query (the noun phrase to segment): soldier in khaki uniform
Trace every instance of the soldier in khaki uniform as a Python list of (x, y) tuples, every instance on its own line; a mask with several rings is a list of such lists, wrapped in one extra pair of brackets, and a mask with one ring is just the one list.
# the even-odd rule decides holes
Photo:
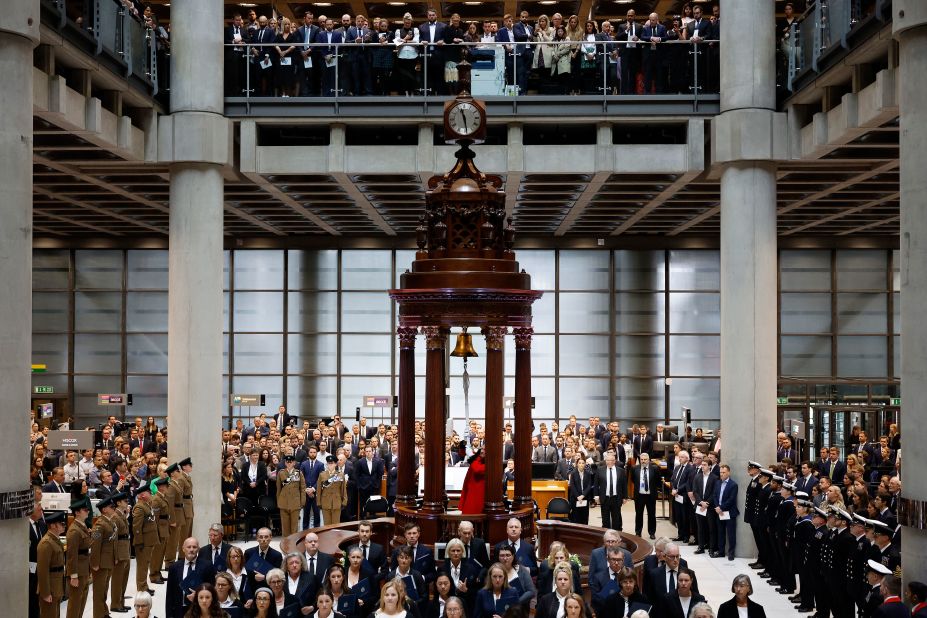
[(113, 520), (115, 507), (111, 497), (107, 497), (97, 503), (97, 507), (101, 514), (95, 521), (92, 533), (91, 558), (90, 564), (92, 572), (93, 586), (93, 618), (103, 618), (108, 616), (107, 597), (112, 571), (116, 564), (115, 549), (116, 551), (117, 530)]
[(181, 479), (183, 474), (178, 464), (174, 462), (166, 470), (169, 475), (173, 498), (173, 519), (171, 529), (171, 533), (165, 551), (164, 566), (166, 570), (176, 559), (183, 560), (182, 543), (186, 537), (182, 534), (186, 528), (186, 518), (182, 498), (185, 486)]
[(66, 514), (62, 511), (50, 513), (45, 519), (48, 529), (45, 535), (39, 542), (37, 547), (36, 570), (37, 574), (40, 618), (60, 618), (60, 603), (64, 593), (64, 582), (65, 554), (64, 547), (59, 537), (65, 532), (66, 520)]
[(111, 606), (109, 611), (128, 612), (130, 608), (125, 603), (125, 595), (127, 587), (131, 555), (130, 529), (128, 519), (128, 495), (121, 492), (116, 494), (112, 498), (116, 506), (113, 519), (116, 525), (117, 532), (116, 547), (116, 563), (112, 575), (110, 591)]
[(328, 525), (340, 523), (341, 512), (343, 507), (347, 504), (347, 484), (344, 475), (337, 471), (335, 456), (329, 455), (326, 459), (326, 469), (320, 473), (318, 480), (318, 503), (323, 515), (323, 524)]
[(85, 608), (90, 580), (90, 559), (91, 533), (84, 522), (92, 509), (88, 498), (82, 497), (70, 505), (70, 509), (73, 515), (73, 521), (67, 531), (66, 536), (66, 574), (70, 588), (66, 614), (67, 618), (81, 618)]
[(149, 484), (142, 484), (136, 492), (136, 503), (132, 512), (133, 543), (135, 547), (136, 563), (136, 592), (153, 592), (148, 586), (147, 577), (153, 547), (158, 543), (158, 532), (157, 523), (150, 504), (151, 496)]
[(194, 517), (193, 498), (193, 485), (191, 475), (193, 465), (190, 456), (178, 462), (182, 473), (181, 480), (184, 485), (184, 492), (182, 496), (186, 528), (182, 534), (181, 539), (186, 539), (191, 537)]
[(149, 579), (151, 583), (158, 584), (164, 583), (161, 573), (162, 564), (173, 529), (175, 493), (166, 476), (154, 480), (155, 492), (151, 498), (150, 505), (157, 524), (158, 536), (158, 541), (152, 550), (149, 566)]
[(306, 501), (305, 482), (303, 475), (295, 466), (295, 457), (288, 453), (285, 457), (285, 469), (278, 472), (276, 480), (276, 492), (277, 506), (280, 512), (281, 524), (283, 538), (297, 532), (299, 515)]

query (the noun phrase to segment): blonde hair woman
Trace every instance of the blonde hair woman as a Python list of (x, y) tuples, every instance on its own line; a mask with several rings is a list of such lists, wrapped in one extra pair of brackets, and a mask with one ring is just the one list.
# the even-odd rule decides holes
[(538, 69), (542, 83), (542, 91), (544, 90), (543, 86), (550, 83), (550, 79), (549, 70), (553, 62), (552, 56), (554, 48), (551, 44), (554, 38), (554, 29), (550, 26), (550, 21), (547, 15), (542, 15), (538, 17), (534, 40), (541, 44), (534, 47), (534, 55), (532, 61), (532, 69)]

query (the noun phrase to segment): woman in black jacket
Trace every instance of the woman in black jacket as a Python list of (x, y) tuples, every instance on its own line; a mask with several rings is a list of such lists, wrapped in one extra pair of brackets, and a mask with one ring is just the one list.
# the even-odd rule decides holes
[(739, 614), (738, 607), (746, 607), (748, 618), (766, 618), (765, 612), (762, 606), (749, 599), (753, 592), (752, 584), (748, 575), (740, 574), (735, 577), (732, 584), (732, 590), (734, 597), (721, 605), (718, 611), (717, 618), (738, 618)]
[(634, 570), (628, 567), (623, 567), (618, 575), (619, 593), (610, 595), (606, 600), (603, 606), (602, 615), (610, 617), (622, 617), (626, 615), (630, 616), (635, 610), (642, 609), (649, 612), (651, 608), (651, 604), (645, 595), (641, 593), (638, 587), (637, 576)]
[(661, 615), (667, 618), (689, 618), (695, 606), (700, 603), (705, 602), (705, 597), (693, 591), (695, 579), (694, 572), (687, 568), (679, 568), (677, 578), (677, 590), (663, 599), (662, 604), (663, 609)]
[(572, 523), (588, 524), (589, 516), (589, 507), (594, 497), (594, 478), (592, 472), (586, 465), (586, 461), (581, 457), (577, 459), (576, 466), (569, 476), (568, 493), (568, 498), (571, 508), (569, 519)]

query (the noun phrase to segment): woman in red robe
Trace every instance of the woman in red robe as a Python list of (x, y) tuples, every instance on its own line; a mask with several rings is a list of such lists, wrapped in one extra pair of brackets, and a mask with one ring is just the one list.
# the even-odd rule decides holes
[(485, 475), (486, 467), (481, 448), (470, 458), (469, 467), (463, 483), (459, 504), (459, 509), (462, 514), (474, 514), (483, 513), (485, 498)]

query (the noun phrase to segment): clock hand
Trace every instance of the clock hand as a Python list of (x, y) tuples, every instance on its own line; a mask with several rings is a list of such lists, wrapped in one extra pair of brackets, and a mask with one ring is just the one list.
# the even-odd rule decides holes
[(463, 120), (464, 132), (469, 132), (468, 129), (467, 116), (465, 112), (461, 114), (462, 120)]

